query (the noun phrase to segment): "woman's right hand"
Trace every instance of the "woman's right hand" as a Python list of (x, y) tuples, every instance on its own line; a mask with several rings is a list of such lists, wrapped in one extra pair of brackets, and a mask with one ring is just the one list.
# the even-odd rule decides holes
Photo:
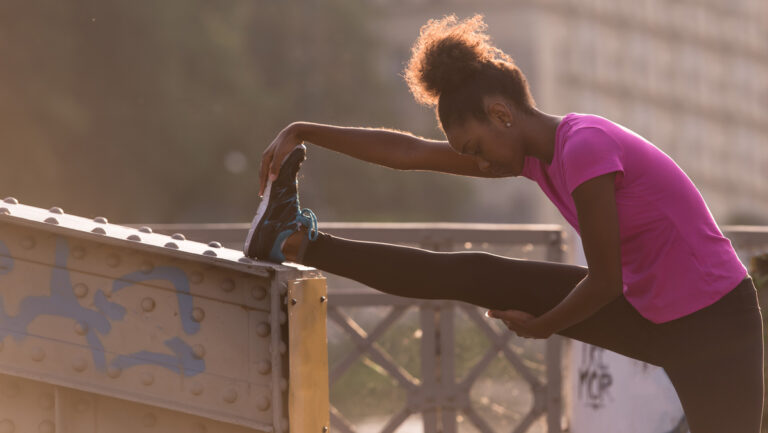
[(298, 137), (298, 127), (296, 123), (292, 123), (283, 129), (265, 150), (262, 155), (260, 170), (260, 184), (259, 197), (262, 197), (269, 179), (273, 181), (277, 178), (282, 162), (292, 150), (304, 141)]

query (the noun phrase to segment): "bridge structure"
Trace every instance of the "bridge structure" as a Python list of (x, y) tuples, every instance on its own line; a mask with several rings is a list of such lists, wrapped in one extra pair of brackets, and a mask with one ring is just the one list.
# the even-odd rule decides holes
[(254, 261), (214, 240), (208, 243), (195, 242), (178, 233), (167, 235), (156, 233), (148, 226), (133, 228), (112, 224), (102, 217), (91, 219), (66, 214), (61, 208), (43, 209), (25, 205), (10, 197), (0, 203), (0, 432), (116, 433), (129, 432), (327, 432), (329, 428), (326, 333), (326, 280), (312, 268)]
[[(329, 392), (360, 359), (390, 379), (404, 394), (401, 408), (390, 415), (376, 430), (385, 433), (398, 431), (409, 417), (419, 416), (425, 433), (469, 431), (558, 432), (568, 427), (563, 397), (563, 351), (569, 340), (554, 336), (531, 350), (524, 342), (483, 319), (479, 308), (453, 301), (417, 300), (387, 295), (290, 262), (282, 265), (251, 260), (239, 252), (248, 224), (116, 225), (99, 216), (93, 219), (69, 215), (59, 208), (41, 209), (7, 198), (0, 203), (0, 432), (53, 432), (114, 433), (144, 431), (238, 433), (360, 431), (329, 399)], [(476, 249), (523, 258), (567, 262), (573, 241), (556, 225), (417, 223), (396, 224), (326, 223), (319, 226), (324, 232), (356, 239), (414, 245), (438, 251)], [(420, 372), (409, 371), (380, 343), (387, 332), (416, 312)], [(768, 228), (742, 226), (723, 228), (744, 261), (768, 250)], [(513, 408), (483, 385), (490, 364), (499, 360), (509, 365), (517, 379), (503, 388), (524, 396)], [(469, 323), (488, 344), (478, 358), (459, 366), (457, 335)], [(332, 330), (353, 343), (329, 365), (327, 343)], [(355, 314), (355, 309), (374, 307), (382, 314)], [(511, 423), (492, 417), (493, 412), (506, 411)]]

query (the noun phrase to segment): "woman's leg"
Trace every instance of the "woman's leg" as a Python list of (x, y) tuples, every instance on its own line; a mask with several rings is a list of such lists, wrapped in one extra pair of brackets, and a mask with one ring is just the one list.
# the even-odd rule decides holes
[[(301, 262), (306, 265), (357, 281), (383, 292), (413, 298), (458, 300), (486, 308), (503, 309), (518, 309), (539, 316), (556, 305), (587, 275), (587, 268), (557, 263), (531, 261), (509, 258), (482, 252), (434, 252), (417, 248), (372, 242), (349, 240), (321, 233), (317, 240), (308, 243)], [(644, 318), (621, 296), (588, 319), (563, 331), (559, 334), (654, 364), (656, 359), (650, 356), (649, 327), (653, 324)]]
[(659, 349), (664, 357), (662, 363), (682, 403), (691, 433), (760, 433), (764, 397), (763, 364), (764, 350), (762, 320), (752, 280), (747, 279), (730, 293), (714, 304), (685, 317), (658, 325), (656, 331)]

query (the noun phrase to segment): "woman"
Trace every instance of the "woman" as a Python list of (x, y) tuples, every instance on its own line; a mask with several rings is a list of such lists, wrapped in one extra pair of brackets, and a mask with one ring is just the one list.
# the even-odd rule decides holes
[[(729, 242), (720, 231), (697, 189), (675, 162), (644, 138), (601, 117), (575, 113), (560, 117), (538, 111), (523, 74), (508, 56), (490, 44), (480, 15), (460, 22), (452, 16), (428, 22), (421, 30), (404, 75), (416, 101), (433, 107), (448, 141), (433, 141), (390, 130), (351, 128), (296, 122), (282, 131), (263, 154), (260, 195), (266, 192), (246, 240), (245, 255), (278, 262), (289, 260), (353, 279), (381, 291), (414, 298), (461, 300), (490, 309), (489, 316), (503, 320), (509, 329), (524, 337), (544, 338), (557, 333), (665, 368), (679, 396), (692, 433), (759, 433), (763, 406), (763, 355), (762, 324), (755, 288)], [(518, 260), (480, 252), (441, 253), (400, 246), (343, 239), (318, 232), (313, 212), (299, 209), (296, 177), (305, 153), (304, 141), (395, 169), (426, 170), (481, 177), (524, 177), (534, 180), (580, 234), (588, 267)]]

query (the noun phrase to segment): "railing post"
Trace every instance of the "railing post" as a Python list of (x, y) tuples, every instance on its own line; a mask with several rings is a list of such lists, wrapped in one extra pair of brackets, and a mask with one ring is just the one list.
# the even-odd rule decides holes
[(439, 315), (440, 324), (439, 327), (440, 331), (439, 346), (441, 350), (440, 363), (440, 391), (442, 394), (441, 403), (442, 401), (441, 412), (442, 433), (457, 433), (456, 404), (457, 404), (455, 392), (456, 385), (455, 382), (454, 347), (455, 340), (454, 325), (454, 303), (450, 302), (446, 302), (441, 309)]
[(436, 397), (438, 388), (437, 383), (438, 373), (439, 369), (434, 367), (438, 364), (437, 360), (435, 318), (436, 312), (432, 305), (426, 305), (422, 304), (420, 308), (420, 320), (422, 332), (421, 347), (421, 373), (422, 379), (421, 388), (422, 414), (424, 426), (424, 433), (437, 433), (437, 421), (438, 403)]
[[(547, 419), (548, 433), (561, 433), (562, 429), (562, 355), (562, 346), (563, 338), (554, 334), (547, 340), (546, 347), (547, 400)], [(552, 238), (547, 246), (547, 260), (551, 262), (562, 262), (564, 250), (564, 244), (563, 231), (551, 234)]]

